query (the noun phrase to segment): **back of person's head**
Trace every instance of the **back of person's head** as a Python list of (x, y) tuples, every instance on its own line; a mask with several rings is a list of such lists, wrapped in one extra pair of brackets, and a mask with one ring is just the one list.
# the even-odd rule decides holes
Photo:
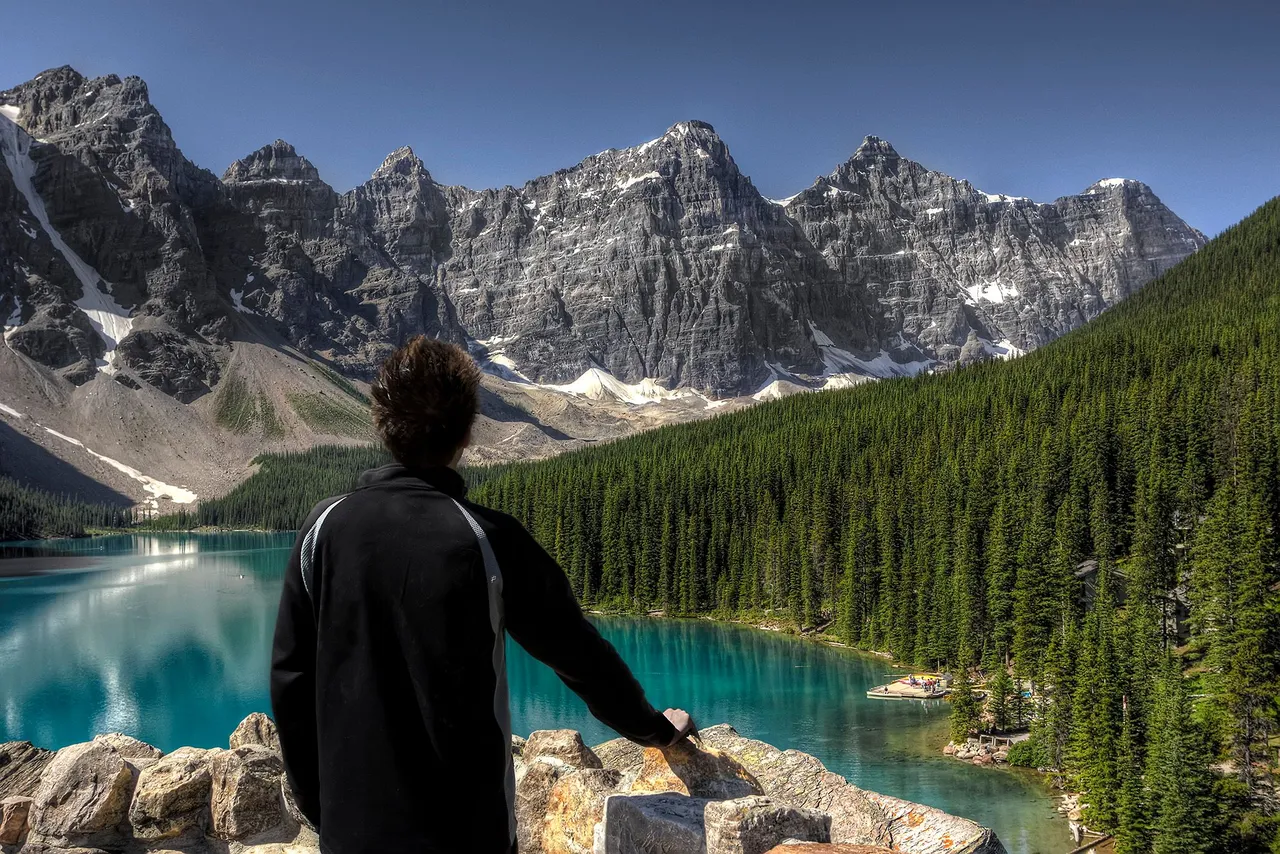
[(372, 386), (372, 415), (375, 426), (385, 446), (400, 463), (412, 466), (448, 465), (454, 461), (469, 439), (470, 428), (477, 412), (480, 371), (474, 360), (461, 348), (443, 340), (417, 336), (395, 351), (384, 361)]

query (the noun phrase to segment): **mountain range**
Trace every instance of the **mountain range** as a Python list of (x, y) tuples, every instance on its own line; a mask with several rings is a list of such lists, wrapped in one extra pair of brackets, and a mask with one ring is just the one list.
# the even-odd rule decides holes
[(477, 190), (438, 183), (409, 147), (393, 151), (365, 184), (339, 194), (292, 145), (278, 139), (230, 165), (220, 178), (185, 158), (139, 77), (87, 77), (63, 66), (0, 94), (0, 309), (6, 346), (0, 349), (0, 445), (3, 473), (57, 487), (56, 464), (36, 464), (44, 452), (129, 494), (160, 500), (225, 491), (259, 452), (370, 436), (362, 391), (383, 357), (414, 334), (438, 335), (467, 347), (488, 371), (474, 460), (504, 460), (544, 454), (798, 390), (837, 387), (1025, 353), (1090, 320), (1205, 243), (1140, 180), (1109, 178), (1047, 204), (990, 193), (901, 157), (888, 142), (868, 136), (847, 161), (787, 200), (763, 198), (709, 124), (685, 120), (645, 145), (605, 151), (519, 187)]

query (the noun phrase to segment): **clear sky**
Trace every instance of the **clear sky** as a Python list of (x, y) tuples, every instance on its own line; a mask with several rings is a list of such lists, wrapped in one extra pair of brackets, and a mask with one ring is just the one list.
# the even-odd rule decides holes
[(519, 184), (603, 149), (643, 143), (683, 118), (711, 122), (764, 195), (787, 197), (843, 162), (867, 133), (887, 138), (904, 155), (993, 191), (1049, 201), (1105, 177), (1139, 177), (1192, 225), (1214, 234), (1280, 191), (1280, 3), (1275, 0), (1018, 0), (1014, 2), (872, 2), (524, 0), (516, 3), (244, 0), (141, 2), (0, 0), (0, 89), (19, 84), (47, 68), (69, 63), (85, 74), (141, 75), (187, 157), (219, 174), (233, 160), (278, 137), (291, 141), (339, 191), (365, 180), (391, 149), (409, 143), (439, 181), (479, 187)]

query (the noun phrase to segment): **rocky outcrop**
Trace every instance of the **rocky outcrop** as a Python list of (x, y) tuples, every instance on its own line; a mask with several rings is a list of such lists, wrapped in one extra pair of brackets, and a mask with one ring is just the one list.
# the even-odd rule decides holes
[(0, 799), (12, 797), (29, 797), (36, 792), (43, 769), (54, 759), (54, 752), (34, 747), (29, 741), (0, 743)]
[(408, 146), (393, 151), (365, 183), (340, 195), (290, 143), (278, 139), (230, 165), (219, 179), (185, 159), (139, 78), (86, 77), (64, 66), (0, 94), (0, 308), (10, 346), (75, 383), (112, 370), (187, 403), (207, 394), (225, 375), (232, 341), (251, 339), (296, 347), (366, 379), (387, 351), (420, 332), (466, 344), (496, 373), (589, 395), (619, 396), (615, 381), (631, 384), (621, 397), (640, 403), (682, 386), (720, 396), (746, 395), (775, 380), (800, 388), (833, 385), (1024, 352), (1086, 321), (1199, 247), (1204, 241), (1140, 182), (1111, 178), (1049, 204), (990, 194), (901, 157), (887, 142), (869, 136), (846, 163), (783, 203), (762, 198), (710, 124), (685, 120), (642, 146), (608, 150), (521, 186), (478, 191), (439, 183)]
[[(6, 854), (71, 854), (75, 852), (128, 852), (150, 850), (203, 850), (207, 845), (230, 853), (279, 851), (284, 843), (298, 854), (318, 851), (314, 832), (291, 817), (286, 804), (282, 761), (276, 749), (250, 742), (226, 750), (185, 747), (168, 754), (123, 734), (106, 734), (85, 743), (66, 747), (39, 764), (38, 780), (31, 798), (12, 794), (13, 789), (31, 789), (29, 775), (0, 777), (0, 849)], [(274, 724), (261, 714), (251, 716), (237, 728), (232, 740), (275, 735)], [(0, 745), (0, 755), (18, 756), (27, 769), (36, 768), (39, 758), (25, 742)]]
[[(517, 761), (517, 821), (521, 854), (763, 854), (772, 850), (817, 854), (870, 854), (888, 849), (909, 854), (994, 854), (1004, 851), (992, 833), (966, 820), (854, 787), (810, 757), (744, 738), (724, 725), (704, 731), (705, 746), (685, 743), (668, 750), (625, 751), (611, 741), (592, 750), (571, 730), (541, 731), (511, 742)], [(203, 849), (239, 854), (318, 854), (317, 835), (290, 812), (273, 721), (256, 713), (235, 728), (231, 749), (181, 748), (168, 754), (128, 736), (111, 734), (46, 755), (23, 743), (0, 744), (0, 756), (16, 757), (28, 769), (39, 768), (34, 798), (0, 789), (0, 851), (4, 854), (78, 854)], [(0, 778), (15, 788), (31, 788), (30, 773)]]
[(279, 734), (274, 721), (264, 713), (254, 712), (244, 719), (229, 738), (229, 747), (234, 750), (245, 745), (257, 745), (265, 747), (274, 752), (280, 752)]
[(31, 831), (35, 841), (67, 847), (123, 847), (129, 839), (128, 812), (137, 772), (124, 755), (105, 740), (70, 746), (60, 751), (44, 770), (32, 803)]
[(758, 780), (765, 793), (784, 804), (821, 811), (831, 816), (831, 842), (879, 845), (897, 850), (937, 854), (960, 852), (967, 854), (992, 854), (1005, 851), (993, 832), (971, 821), (928, 807), (860, 789), (828, 770), (815, 757), (793, 750), (782, 751), (766, 743), (742, 737), (729, 725), (721, 725), (703, 730), (703, 740), (739, 760)]
[(697, 798), (724, 800), (764, 794), (760, 784), (738, 760), (714, 748), (702, 749), (687, 740), (665, 749), (651, 748), (644, 749), (639, 774), (631, 784), (629, 791), (635, 794), (673, 792)]
[(184, 747), (162, 758), (140, 774), (129, 812), (129, 820), (136, 838), (150, 841), (187, 836), (209, 828), (209, 812), (212, 778), (208, 751), (195, 748)]

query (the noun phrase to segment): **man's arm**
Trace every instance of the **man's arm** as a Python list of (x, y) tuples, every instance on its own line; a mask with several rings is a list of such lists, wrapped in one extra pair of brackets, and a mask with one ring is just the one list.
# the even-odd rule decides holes
[(317, 829), (320, 825), (320, 811), (315, 677), (316, 627), (312, 602), (303, 582), (301, 568), (301, 551), (304, 537), (318, 514), (313, 512), (299, 533), (285, 575), (274, 638), (270, 679), (270, 690), (273, 713), (278, 729), (287, 777), (294, 790), (300, 810)]
[(593, 715), (625, 737), (642, 745), (666, 747), (682, 735), (663, 714), (655, 710), (645, 697), (644, 691), (614, 647), (586, 620), (562, 570), (523, 527), (511, 520), (500, 531), (499, 559), (504, 569), (503, 577), (506, 626), (512, 637), (532, 656), (552, 668), (569, 688), (584, 700)]

